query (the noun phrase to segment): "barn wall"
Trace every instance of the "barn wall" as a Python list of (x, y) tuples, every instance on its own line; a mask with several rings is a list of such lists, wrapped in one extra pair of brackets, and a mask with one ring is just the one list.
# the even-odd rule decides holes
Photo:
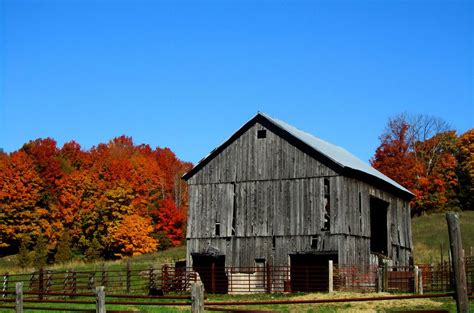
[[(337, 229), (336, 232), (365, 237), (369, 239), (367, 242), (370, 250), (370, 197), (375, 197), (389, 203), (387, 219), (388, 241), (388, 256), (393, 260), (395, 264), (408, 265), (409, 258), (411, 257), (412, 243), (410, 209), (408, 201), (402, 199), (389, 193), (376, 188), (366, 183), (353, 178), (344, 177), (342, 201), (336, 210), (341, 216), (336, 217), (339, 221), (336, 225)], [(361, 195), (361, 205), (359, 208), (359, 192)]]
[[(341, 176), (326, 166), (296, 148), (267, 129), (266, 139), (257, 139), (257, 130), (265, 128), (257, 123), (237, 139), (188, 180), (189, 188), (189, 209), (187, 234), (188, 244), (187, 258), (190, 266), (192, 252), (205, 253), (211, 246), (226, 256), (226, 266), (253, 266), (255, 258), (264, 258), (273, 265), (287, 265), (289, 253), (317, 251), (338, 251), (339, 263), (352, 264), (370, 264), (370, 196), (376, 197), (390, 203), (387, 220), (389, 255), (398, 264), (407, 264), (412, 248), (409, 205), (406, 201), (358, 180)], [(330, 184), (331, 220), (330, 232), (322, 231), (324, 207), (324, 179), (328, 179)], [(220, 237), (215, 234), (216, 223), (220, 223)], [(311, 248), (312, 239), (317, 240), (317, 247)]]

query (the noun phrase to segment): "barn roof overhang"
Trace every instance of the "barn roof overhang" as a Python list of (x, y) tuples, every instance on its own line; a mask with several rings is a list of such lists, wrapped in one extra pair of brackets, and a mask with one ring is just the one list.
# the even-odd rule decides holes
[(312, 135), (295, 128), (294, 127), (260, 112), (258, 112), (254, 117), (247, 122), (223, 143), (210, 152), (207, 156), (202, 159), (189, 171), (181, 177), (187, 181), (198, 172), (213, 159), (256, 123), (260, 124), (267, 129), (284, 139), (303, 152), (313, 157), (321, 163), (344, 176), (350, 177), (361, 180), (398, 196), (407, 200), (411, 200), (414, 194), (399, 184), (362, 161), (342, 148), (324, 141)]

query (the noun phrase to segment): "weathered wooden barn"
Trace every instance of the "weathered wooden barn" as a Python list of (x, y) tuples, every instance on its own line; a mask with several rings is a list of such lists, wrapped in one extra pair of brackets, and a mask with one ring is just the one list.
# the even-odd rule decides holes
[(187, 265), (196, 267), (219, 266), (243, 267), (248, 266), (295, 266), (309, 264), (327, 264), (330, 259), (335, 263), (365, 265), (374, 264), (383, 258), (396, 265), (408, 265), (412, 252), (412, 244), (409, 201), (413, 196), (411, 192), (340, 147), (329, 143), (263, 113), (258, 113), (227, 140), (203, 159), (183, 177), (189, 185), (189, 212), (187, 232)]

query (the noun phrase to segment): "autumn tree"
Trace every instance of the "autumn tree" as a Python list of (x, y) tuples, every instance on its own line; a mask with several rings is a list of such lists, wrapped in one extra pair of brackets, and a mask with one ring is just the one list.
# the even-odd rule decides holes
[[(84, 255), (85, 259), (112, 258), (152, 251), (157, 248), (158, 242), (155, 238), (160, 237), (159, 244), (162, 248), (169, 242), (172, 246), (181, 243), (184, 236), (187, 202), (187, 187), (180, 177), (193, 165), (182, 161), (168, 148), (152, 148), (148, 145), (135, 145), (131, 137), (121, 136), (83, 151), (78, 143), (71, 141), (58, 148), (55, 141), (51, 138), (33, 140), (25, 144), (20, 150), (10, 154), (0, 152), (0, 247), (4, 253), (17, 252), (21, 238), (26, 234), (34, 238), (43, 236), (49, 250), (57, 249), (56, 256), (57, 261), (69, 259), (71, 250), (64, 252), (66, 247)], [(143, 233), (139, 232), (134, 223), (141, 227)]]
[(457, 157), (459, 166), (458, 167), (459, 187), (459, 191), (458, 196), (463, 210), (474, 210), (474, 128), (467, 131), (460, 136), (457, 144), (458, 152)]
[(137, 255), (157, 251), (157, 240), (151, 236), (153, 229), (150, 218), (145, 218), (135, 214), (131, 215), (125, 216), (118, 226), (112, 230), (112, 243), (117, 249), (116, 256), (123, 257)]
[(10, 157), (4, 157), (0, 159), (0, 202), (1, 206), (0, 215), (0, 247), (6, 248), (12, 245), (18, 245), (19, 241), (24, 235), (37, 236), (41, 234), (40, 220), (45, 217), (43, 210), (40, 206), (41, 194), (43, 191), (41, 184), (41, 179), (36, 170), (33, 162), (29, 155), (22, 151), (11, 153)]
[(412, 115), (402, 114), (390, 119), (384, 134), (380, 137), (381, 143), (371, 161), (372, 166), (411, 190), (415, 195), (411, 203), (412, 209), (412, 214), (418, 215), (427, 212), (434, 212), (457, 208), (459, 204), (456, 195), (456, 190), (458, 183), (456, 172), (457, 163), (455, 156), (457, 138), (455, 132), (449, 130), (449, 125), (438, 118), (421, 115)]
[(169, 239), (172, 245), (176, 246), (182, 243), (185, 233), (186, 215), (183, 209), (178, 208), (175, 203), (171, 198), (167, 198), (161, 201), (159, 209), (155, 210), (151, 213), (155, 222), (155, 229), (159, 232), (163, 232)]

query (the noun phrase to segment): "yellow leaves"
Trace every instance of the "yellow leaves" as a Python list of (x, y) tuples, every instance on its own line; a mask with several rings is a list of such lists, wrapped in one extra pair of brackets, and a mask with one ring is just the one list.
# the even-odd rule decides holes
[(116, 255), (121, 257), (133, 255), (138, 255), (155, 251), (157, 247), (157, 240), (150, 236), (153, 230), (150, 219), (139, 216), (139, 215), (134, 214), (124, 217), (124, 218), (116, 229), (112, 233), (112, 243), (117, 246), (119, 251)]

